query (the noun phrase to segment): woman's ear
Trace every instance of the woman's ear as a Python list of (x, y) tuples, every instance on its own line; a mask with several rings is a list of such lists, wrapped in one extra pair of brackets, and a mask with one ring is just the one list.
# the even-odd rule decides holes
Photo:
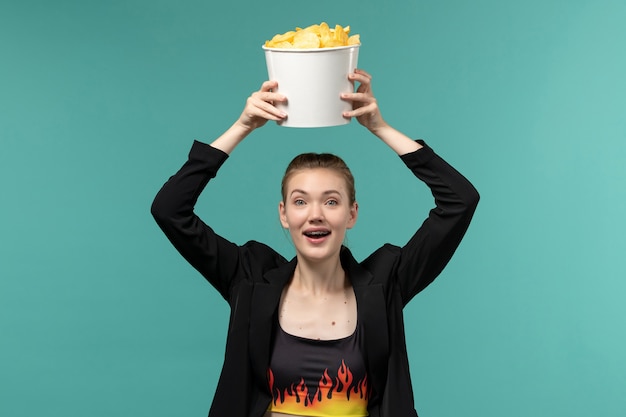
[(279, 204), (278, 208), (279, 214), (279, 218), (281, 223), (284, 228), (289, 228), (289, 227), (286, 216), (286, 210), (285, 205), (283, 201), (282, 200)]
[(354, 226), (358, 217), (358, 203), (356, 202), (355, 201), (350, 209), (350, 217), (348, 223), (347, 228), (350, 229)]

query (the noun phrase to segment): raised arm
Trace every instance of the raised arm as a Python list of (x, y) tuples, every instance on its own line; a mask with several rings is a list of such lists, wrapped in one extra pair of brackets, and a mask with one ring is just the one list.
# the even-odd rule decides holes
[(479, 200), (479, 193), (467, 179), (423, 142), (420, 143), (424, 146), (421, 150), (400, 156), (412, 173), (429, 187), (434, 198), (435, 207), (430, 210), (426, 219), (409, 241), (401, 250), (397, 279), (400, 283), (404, 304), (408, 303), (413, 297), (431, 283), (442, 271), (454, 254), (469, 226)]
[(353, 102), (353, 110), (345, 113), (344, 117), (354, 117), (361, 124), (395, 151), (418, 178), (424, 182), (430, 189), (435, 201), (435, 207), (429, 213), (427, 218), (405, 246), (400, 248), (388, 244), (387, 248), (397, 253), (396, 278), (401, 290), (403, 302), (407, 303), (438, 276), (450, 260), (468, 228), (479, 199), (479, 194), (470, 182), (422, 141), (415, 141), (387, 124), (382, 117), (377, 101), (372, 92), (371, 82), (372, 77), (363, 70), (358, 69), (349, 75), (349, 79), (361, 83), (355, 93), (342, 94), (342, 99)]
[[(240, 268), (241, 248), (218, 235), (196, 215), (194, 210), (198, 197), (237, 145), (255, 129), (262, 126), (269, 120), (278, 120), (285, 116), (272, 105), (273, 101), (284, 101), (285, 97), (271, 91), (277, 87), (276, 82), (265, 82), (260, 90), (250, 96), (241, 115), (233, 125), (210, 145), (196, 141), (193, 145), (187, 160), (180, 170), (165, 183), (153, 201), (151, 212), (157, 223), (171, 242), (184, 258), (206, 278), (220, 293), (224, 298), (228, 298), (229, 289)], [(281, 257), (276, 254), (276, 261), (279, 262)]]

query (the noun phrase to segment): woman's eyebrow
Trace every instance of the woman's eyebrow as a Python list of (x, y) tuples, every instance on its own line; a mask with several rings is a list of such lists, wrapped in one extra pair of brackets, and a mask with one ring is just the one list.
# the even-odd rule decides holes
[[(327, 190), (322, 193), (324, 195), (336, 194), (341, 195), (341, 192), (337, 190), (331, 189), (329, 190)], [(303, 190), (299, 189), (295, 189), (289, 194), (292, 195), (296, 193), (297, 193), (305, 195), (308, 195), (309, 193)]]

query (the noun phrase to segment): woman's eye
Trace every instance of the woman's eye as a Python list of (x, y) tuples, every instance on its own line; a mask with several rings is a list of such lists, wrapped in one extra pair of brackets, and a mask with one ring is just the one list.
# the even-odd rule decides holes
[(327, 201), (327, 205), (329, 205), (333, 206), (338, 205), (338, 201), (332, 199)]
[(303, 205), (305, 204), (305, 201), (301, 199), (297, 199), (293, 201), (296, 206)]

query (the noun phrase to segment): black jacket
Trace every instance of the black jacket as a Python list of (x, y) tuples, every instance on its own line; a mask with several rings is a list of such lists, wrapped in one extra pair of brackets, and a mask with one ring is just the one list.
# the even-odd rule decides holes
[[(152, 213), (159, 226), (177, 249), (220, 293), (229, 304), (231, 309), (224, 363), (209, 417), (262, 417), (271, 400), (266, 374), (269, 364), (271, 337), (277, 321), (277, 310), (282, 290), (292, 276), (296, 265), (296, 258), (289, 262), (268, 246), (254, 241), (238, 246), (217, 235), (194, 214), (194, 206), (201, 192), (227, 158), (226, 154), (208, 145), (195, 141), (185, 164), (162, 188), (153, 202)], [(402, 309), (411, 299), (435, 279), (449, 261), (468, 227), (479, 198), (477, 191), (467, 180), (420, 141), (424, 148), (400, 157), (414, 174), (429, 186), (435, 198), (436, 205), (418, 230), (404, 247), (386, 244), (360, 263), (355, 260), (347, 248), (342, 248), (341, 262), (354, 288), (358, 306), (358, 321), (361, 331), (369, 378), (373, 389), (368, 408), (371, 417), (416, 417), (407, 356)]]

